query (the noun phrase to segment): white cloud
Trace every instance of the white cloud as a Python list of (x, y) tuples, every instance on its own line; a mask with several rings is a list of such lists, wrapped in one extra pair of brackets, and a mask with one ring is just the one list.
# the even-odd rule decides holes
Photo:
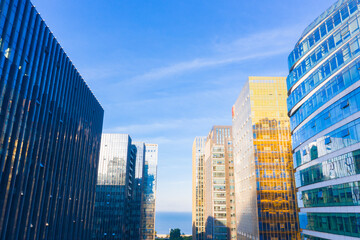
[(236, 39), (231, 42), (223, 43), (216, 43), (211, 51), (215, 51), (215, 56), (208, 58), (197, 58), (187, 61), (177, 63), (164, 67), (157, 68), (149, 71), (146, 73), (136, 76), (130, 80), (133, 83), (143, 82), (145, 81), (163, 79), (171, 76), (178, 75), (193, 71), (200, 70), (206, 68), (212, 68), (230, 64), (238, 63), (249, 60), (274, 56), (290, 52), (291, 47), (289, 39), (294, 39), (297, 37), (298, 33), (297, 29), (291, 28), (286, 28), (282, 29), (274, 29), (261, 32)]
[(222, 42), (214, 44), (215, 48), (218, 52), (227, 53), (237, 54), (252, 53), (261, 53), (270, 49), (276, 54), (276, 52), (282, 53), (284, 52), (288, 53), (291, 51), (292, 45), (296, 43), (288, 39), (298, 39), (299, 30), (295, 27), (290, 28), (284, 28), (272, 29), (264, 31), (251, 34), (247, 36), (241, 37), (230, 42)]
[[(249, 60), (260, 58), (266, 58), (290, 52), (292, 47), (299, 35), (299, 30), (296, 26), (291, 28), (282, 28), (272, 29), (244, 36), (228, 41), (223, 41), (212, 44), (208, 51), (210, 56), (199, 56), (189, 60), (171, 64), (171, 65), (155, 68), (126, 80), (117, 84), (136, 84), (147, 81), (163, 79), (169, 77), (203, 69), (220, 67), (225, 65), (234, 64)], [(130, 76), (129, 66), (125, 67), (123, 63), (116, 63), (112, 62), (100, 67), (96, 66), (82, 70), (84, 76), (88, 79), (93, 80), (97, 79), (114, 78), (125, 72)]]
[[(112, 128), (104, 129), (104, 132), (119, 133), (129, 133), (132, 135), (137, 135), (139, 134), (143, 136), (146, 134), (149, 134), (161, 131), (167, 131), (175, 129), (183, 129), (187, 126), (191, 126), (194, 128), (205, 125), (207, 123), (211, 126), (217, 123), (221, 124), (221, 123), (229, 121), (229, 118), (206, 118), (184, 119), (169, 119), (162, 121), (139, 124), (136, 124), (124, 126), (120, 126)], [(170, 142), (171, 140), (167, 138), (160, 138), (151, 140), (159, 140), (162, 142)]]
[(253, 59), (259, 58), (263, 58), (272, 56), (287, 52), (287, 50), (282, 49), (280, 50), (270, 51), (252, 54), (244, 56), (238, 57), (231, 57), (207, 58), (209, 59), (203, 58), (195, 59), (190, 61), (184, 62), (179, 63), (165, 67), (153, 70), (145, 74), (134, 77), (131, 81), (143, 81), (159, 79), (165, 78), (167, 77), (185, 73), (186, 72), (212, 67), (218, 67), (218, 66), (231, 64)]

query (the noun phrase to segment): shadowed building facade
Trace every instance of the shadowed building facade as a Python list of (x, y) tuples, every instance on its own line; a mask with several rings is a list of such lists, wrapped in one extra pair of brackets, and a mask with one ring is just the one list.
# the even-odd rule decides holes
[(204, 183), (204, 190), (205, 204), (204, 209), (205, 231), (205, 239), (224, 240), (236, 239), (235, 199), (234, 178), (233, 148), (232, 141), (232, 133), (231, 126), (214, 126), (207, 137), (205, 145), (204, 172), (205, 170)]
[(155, 216), (156, 198), (157, 176), (158, 147), (158, 144), (151, 144), (145, 143), (145, 160), (143, 174), (143, 187), (141, 212), (140, 235), (140, 240), (148, 239), (155, 240)]
[(158, 144), (148, 144), (141, 142), (133, 142), (128, 134), (102, 134), (98, 176), (98, 180), (96, 188), (95, 212), (93, 226), (92, 239), (96, 240), (109, 239), (134, 240), (151, 239), (155, 239), (155, 213), (157, 162), (158, 150)]
[(144, 191), (143, 181), (145, 158), (145, 143), (141, 142), (134, 142), (133, 144), (136, 148), (135, 176), (133, 187), (133, 192), (132, 199), (130, 203), (129, 235), (129, 239), (136, 240), (140, 240), (140, 231), (141, 215), (142, 199), (143, 189)]
[(98, 175), (96, 190), (95, 212), (94, 217), (92, 238), (96, 240), (109, 239), (118, 239), (125, 240), (129, 238), (131, 224), (130, 220), (131, 212), (131, 204), (133, 196), (133, 186), (135, 175), (136, 151), (136, 147), (132, 145), (130, 136), (127, 134), (102, 134), (100, 155)]
[(302, 239), (360, 239), (360, 110), (360, 32), (359, 28), (360, 20), (360, 3), (356, 0), (342, 0), (335, 3), (307, 27), (288, 58), (290, 72), (287, 79), (288, 97), (287, 101), (291, 125), (295, 175)]
[(102, 108), (64, 51), (29, 0), (0, 0), (0, 7), (0, 239), (89, 239), (94, 206), (96, 179), (103, 118)]
[(294, 179), (293, 175), (289, 117), (287, 117), (286, 98), (286, 78), (276, 77), (249, 77), (232, 109), (233, 117), (233, 131), (235, 174), (237, 233), (238, 239), (262, 239), (266, 240), (279, 239), (299, 239), (299, 230), (296, 206)]
[(206, 137), (196, 137), (193, 143), (192, 156), (192, 234), (193, 240), (205, 240), (205, 233), (204, 210), (204, 167), (205, 149)]

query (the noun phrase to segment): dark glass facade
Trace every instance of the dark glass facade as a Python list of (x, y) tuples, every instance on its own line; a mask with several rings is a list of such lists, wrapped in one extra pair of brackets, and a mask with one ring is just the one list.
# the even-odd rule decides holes
[(94, 217), (92, 239), (96, 240), (109, 239), (132, 240), (155, 239), (155, 202), (157, 159), (157, 145), (138, 142), (133, 143), (128, 134), (104, 134), (102, 135), (96, 195), (95, 212)]
[(132, 199), (130, 205), (130, 219), (129, 239), (138, 240), (140, 239), (140, 233), (141, 215), (142, 199), (143, 189), (144, 191), (143, 179), (145, 159), (145, 143), (139, 142), (134, 142), (133, 144), (137, 149), (136, 153), (135, 174), (135, 178), (133, 186), (133, 194)]
[(84, 81), (30, 1), (26, 0), (0, 0), (0, 169), (0, 239), (89, 239), (94, 204), (97, 169), (104, 111)]
[(96, 189), (96, 196), (95, 209), (92, 238), (96, 240), (107, 239), (119, 239), (124, 240), (129, 239), (130, 224), (131, 204), (133, 193), (133, 186), (135, 173), (136, 147), (132, 145), (130, 136), (127, 134), (103, 134), (102, 136), (97, 184)]
[(360, 238), (359, 197), (360, 165), (360, 77), (360, 0), (339, 0), (315, 20), (304, 32), (288, 59), (290, 72), (287, 79), (288, 95), (287, 101), (291, 125), (292, 137), (292, 143), (297, 193), (297, 198), (302, 239), (344, 239), (350, 237)]
[(140, 240), (155, 240), (155, 216), (156, 198), (157, 176), (158, 147), (158, 144), (145, 144), (145, 160), (143, 170), (143, 187), (141, 207)]

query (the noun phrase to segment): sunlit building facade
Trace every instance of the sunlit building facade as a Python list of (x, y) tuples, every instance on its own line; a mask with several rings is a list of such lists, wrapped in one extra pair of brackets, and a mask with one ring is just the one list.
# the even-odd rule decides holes
[(341, 0), (334, 4), (311, 24), (305, 30), (288, 59), (290, 72), (287, 79), (288, 95), (288, 114), (291, 120), (292, 143), (298, 204), (300, 210), (299, 214), (302, 239), (360, 239), (360, 233), (360, 126), (360, 50), (359, 46), (360, 40), (359, 28), (360, 20), (360, 3), (356, 0)]
[(0, 0), (0, 7), (0, 239), (75, 239), (89, 239), (90, 235), (95, 196), (96, 179), (104, 111), (85, 82), (35, 8), (29, 0)]
[(204, 210), (204, 167), (205, 149), (206, 137), (196, 137), (193, 143), (192, 156), (192, 234), (193, 240), (205, 240), (205, 233)]
[(156, 199), (157, 175), (158, 150), (158, 144), (151, 144), (145, 143), (145, 162), (143, 168), (143, 184), (142, 203), (141, 212), (140, 235), (140, 239), (143, 240), (155, 240), (155, 221)]
[(133, 193), (133, 185), (135, 176), (136, 148), (132, 143), (129, 134), (102, 134), (97, 184), (96, 189), (96, 197), (92, 239), (96, 240), (109, 239), (116, 239), (125, 240), (129, 239), (131, 208), (131, 204)]
[(236, 239), (235, 199), (234, 176), (233, 150), (232, 139), (232, 133), (231, 126), (214, 126), (207, 137), (205, 145), (204, 172), (205, 170), (204, 183), (204, 192), (205, 202), (204, 210), (205, 232), (205, 239), (224, 240)]
[(232, 109), (233, 121), (233, 143), (234, 147), (236, 208), (237, 236), (241, 240), (299, 239), (299, 233), (292, 162), (290, 127), (289, 119), (287, 115), (286, 100), (287, 93), (286, 88), (286, 78), (278, 77), (249, 77)]

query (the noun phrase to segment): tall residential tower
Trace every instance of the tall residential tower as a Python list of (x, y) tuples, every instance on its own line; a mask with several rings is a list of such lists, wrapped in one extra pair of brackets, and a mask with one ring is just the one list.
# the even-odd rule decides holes
[(205, 240), (205, 233), (204, 210), (204, 167), (205, 149), (206, 137), (196, 137), (193, 143), (192, 156), (192, 234), (193, 240)]
[(204, 179), (204, 193), (205, 203), (204, 210), (205, 232), (205, 239), (224, 240), (236, 239), (235, 199), (234, 178), (233, 146), (232, 141), (232, 133), (231, 126), (214, 126), (207, 137), (205, 147), (204, 170), (205, 174)]
[(298, 219), (296, 209), (294, 179), (293, 175), (289, 118), (287, 117), (286, 98), (286, 79), (279, 77), (249, 77), (238, 98), (232, 110), (233, 116), (233, 131), (235, 174), (237, 233), (240, 240), (279, 239), (298, 239), (299, 235)]
[(292, 143), (298, 203), (300, 210), (299, 214), (302, 239), (360, 239), (360, 98), (360, 28), (360, 2), (356, 0), (341, 0), (334, 4), (306, 28), (288, 59), (290, 72), (287, 79), (288, 95), (288, 114), (291, 120)]

